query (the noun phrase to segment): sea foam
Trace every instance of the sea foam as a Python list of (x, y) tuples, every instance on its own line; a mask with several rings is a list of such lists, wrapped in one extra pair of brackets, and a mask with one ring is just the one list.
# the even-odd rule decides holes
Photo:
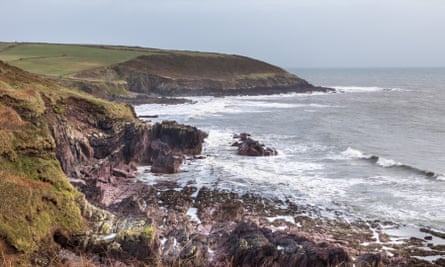
[(373, 86), (331, 86), (331, 88), (334, 88), (337, 92), (342, 93), (358, 93), (371, 92), (388, 91), (392, 92), (396, 91), (400, 92), (401, 91), (405, 91), (404, 89), (400, 88), (389, 88)]

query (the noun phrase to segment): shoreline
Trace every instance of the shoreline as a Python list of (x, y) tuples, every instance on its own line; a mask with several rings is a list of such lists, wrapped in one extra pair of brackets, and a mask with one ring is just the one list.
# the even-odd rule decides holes
[[(231, 235), (239, 227), (245, 227), (247, 222), (250, 235), (262, 239), (260, 232), (266, 232), (286, 238), (298, 236), (316, 247), (322, 246), (338, 253), (337, 249), (341, 249), (348, 257), (348, 264), (360, 265), (366, 258), (369, 265), (378, 259), (379, 264), (386, 266), (414, 265), (419, 264), (434, 266), (432, 261), (439, 260), (439, 265), (445, 255), (445, 240), (434, 236), (429, 240), (430, 235), (412, 227), (399, 225), (389, 222), (359, 220), (350, 222), (306, 215), (308, 208), (292, 202), (284, 203), (280, 200), (264, 198), (257, 194), (240, 194), (225, 190), (213, 189), (205, 186), (198, 188), (192, 185), (181, 185), (168, 178), (148, 186), (137, 177), (132, 181), (120, 181), (127, 185), (123, 188), (119, 186), (106, 187), (102, 195), (108, 195), (108, 199), (121, 194), (120, 189), (125, 192), (126, 197), (113, 203), (109, 203), (107, 208), (118, 217), (143, 218), (151, 222), (155, 229), (156, 235), (153, 243), (157, 247), (160, 263), (165, 265), (179, 263), (186, 259), (193, 265), (222, 266), (238, 254), (228, 244)], [(291, 244), (283, 244), (274, 239), (268, 239), (267, 246), (273, 246), (280, 256), (290, 249)], [(195, 250), (199, 252), (184, 258), (184, 250)], [(253, 249), (242, 252), (255, 254), (260, 252)], [(277, 260), (281, 257), (275, 255), (272, 260)], [(147, 171), (146, 167), (139, 167)]]

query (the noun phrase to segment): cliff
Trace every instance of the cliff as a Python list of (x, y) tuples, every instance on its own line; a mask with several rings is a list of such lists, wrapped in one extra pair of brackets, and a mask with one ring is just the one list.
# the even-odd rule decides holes
[[(91, 227), (91, 206), (85, 202), (83, 195), (70, 184), (69, 180), (76, 181), (105, 184), (133, 177), (136, 165), (148, 165), (157, 162), (163, 172), (169, 168), (169, 160), (179, 155), (200, 153), (204, 134), (195, 128), (168, 122), (153, 127), (137, 119), (131, 106), (124, 104), (107, 102), (79, 91), (64, 88), (51, 80), (34, 75), (0, 62), (0, 222), (0, 251), (3, 259), (4, 255), (18, 255), (19, 260), (39, 260), (42, 255), (52, 255), (60, 242), (64, 244), (69, 241), (59, 241), (72, 238), (74, 233), (85, 232)], [(107, 196), (91, 194), (89, 200), (99, 205), (105, 206)]]

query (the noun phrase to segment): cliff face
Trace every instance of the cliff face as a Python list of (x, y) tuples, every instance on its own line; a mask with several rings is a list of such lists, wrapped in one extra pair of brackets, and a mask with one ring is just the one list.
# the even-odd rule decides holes
[(56, 141), (51, 132), (51, 125), (46, 119), (49, 114), (55, 112), (51, 106), (52, 88), (58, 87), (53, 83), (4, 64), (0, 61), (0, 198), (0, 236), (14, 251), (23, 252), (28, 254), (37, 249), (44, 243), (51, 244), (51, 235), (54, 230), (60, 228), (76, 231), (82, 230), (83, 220), (76, 200), (80, 195), (69, 183), (56, 158)]
[[(0, 62), (0, 215), (0, 245), (4, 243), (14, 251), (28, 255), (37, 250), (54, 246), (53, 233), (82, 231), (85, 226), (81, 211), (81, 194), (72, 187), (67, 177), (87, 183), (90, 178), (93, 182), (110, 183), (114, 177), (132, 178), (137, 164), (151, 164), (157, 161), (164, 161), (179, 155), (200, 153), (202, 140), (206, 135), (195, 128), (171, 123), (159, 124), (153, 127), (137, 119), (130, 105), (113, 103), (98, 99), (84, 93), (68, 90), (49, 80), (41, 78)], [(91, 200), (102, 204), (105, 197), (100, 194)]]
[[(171, 53), (136, 57), (137, 58), (111, 66), (90, 71), (82, 72), (75, 75), (78, 79), (91, 80), (99, 80), (105, 77), (109, 81), (125, 81), (128, 89), (132, 92), (167, 96), (214, 95), (212, 96), (271, 94), (293, 92), (324, 91), (329, 89), (316, 87), (306, 81), (275, 66), (250, 58), (232, 55), (188, 53)], [(86, 89), (95, 87), (93, 83), (83, 82), (82, 86)]]

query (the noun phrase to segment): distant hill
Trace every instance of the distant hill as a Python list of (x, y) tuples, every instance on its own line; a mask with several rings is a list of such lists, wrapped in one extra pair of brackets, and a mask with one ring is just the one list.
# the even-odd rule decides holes
[(220, 96), (229, 95), (248, 95), (314, 91), (323, 91), (327, 89), (315, 87), (304, 80), (280, 68), (264, 62), (242, 56), (188, 51), (178, 51), (136, 47), (116, 46), (31, 43), (0, 43), (0, 60), (33, 73), (45, 75), (59, 80), (70, 86), (75, 86), (102, 98), (126, 98), (130, 99), (141, 93), (156, 96), (175, 96), (208, 95)]

